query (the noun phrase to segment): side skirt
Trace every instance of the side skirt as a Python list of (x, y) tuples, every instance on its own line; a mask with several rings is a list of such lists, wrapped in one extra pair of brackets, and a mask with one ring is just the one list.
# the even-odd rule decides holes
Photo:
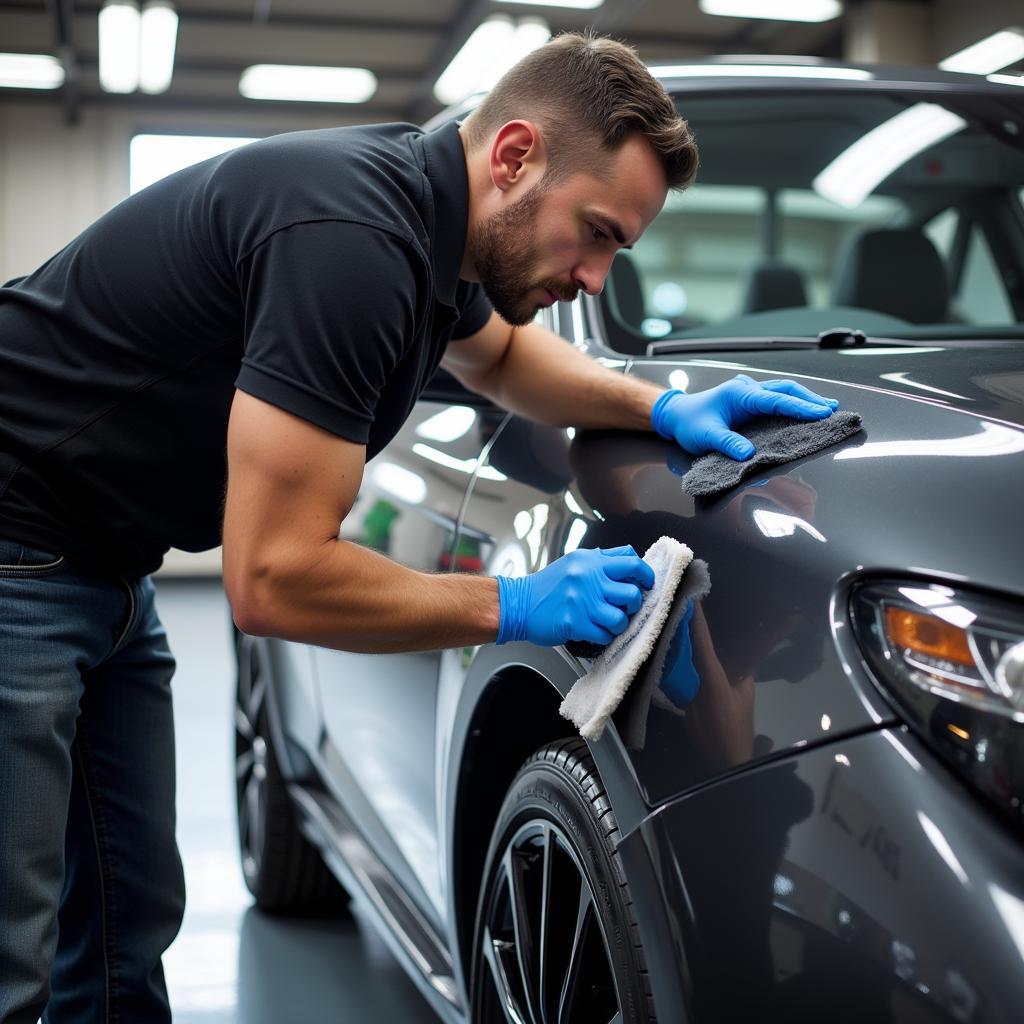
[(466, 1009), (459, 997), (450, 953), (444, 942), (365, 841), (334, 798), (322, 788), (293, 782), (288, 784), (289, 794), (297, 811), (301, 831), (321, 852), (327, 865), (373, 920), (385, 942), (438, 1014), (451, 1024), (466, 1024)]

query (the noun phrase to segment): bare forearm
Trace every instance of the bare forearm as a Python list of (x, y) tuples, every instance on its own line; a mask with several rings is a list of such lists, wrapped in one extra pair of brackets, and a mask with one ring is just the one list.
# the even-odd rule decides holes
[(604, 367), (573, 347), (560, 337), (534, 323), (515, 330), (501, 363), (494, 369), (487, 393), (502, 407), (533, 420), (551, 425), (619, 429), (651, 430), (650, 411), (663, 389)]
[(290, 569), (266, 567), (251, 585), (258, 614), (250, 622), (248, 631), (345, 651), (377, 653), (436, 650), (493, 642), (497, 637), (499, 622), (498, 587), (496, 579), (451, 573), (421, 573), (401, 565), (376, 552), (339, 539), (322, 546), (312, 563), (293, 565)]

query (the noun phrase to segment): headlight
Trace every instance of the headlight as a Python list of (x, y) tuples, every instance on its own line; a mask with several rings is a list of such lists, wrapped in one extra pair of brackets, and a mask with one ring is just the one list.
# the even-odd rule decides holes
[(935, 584), (890, 581), (862, 584), (851, 597), (852, 624), (860, 647), (881, 690), (896, 702), (911, 726), (934, 751), (1019, 824), (1024, 823), (1024, 607), (1012, 602)]

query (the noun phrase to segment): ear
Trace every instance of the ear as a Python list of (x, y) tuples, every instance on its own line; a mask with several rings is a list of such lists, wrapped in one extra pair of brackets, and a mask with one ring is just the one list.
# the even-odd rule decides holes
[(491, 179), (495, 187), (504, 192), (524, 185), (531, 186), (539, 181), (545, 172), (547, 160), (546, 151), (539, 127), (535, 123), (524, 120), (514, 120), (503, 125), (494, 135), (489, 152), (489, 170)]

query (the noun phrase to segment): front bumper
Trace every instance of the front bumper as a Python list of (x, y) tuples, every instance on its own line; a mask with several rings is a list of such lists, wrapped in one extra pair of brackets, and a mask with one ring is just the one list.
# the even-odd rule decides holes
[(1024, 839), (993, 814), (904, 729), (881, 729), (807, 750), (705, 787), (656, 810), (622, 843), (628, 871), (646, 866), (647, 881), (635, 892), (660, 1019), (691, 1022), (824, 1021), (1019, 1022), (1024, 1001)]

